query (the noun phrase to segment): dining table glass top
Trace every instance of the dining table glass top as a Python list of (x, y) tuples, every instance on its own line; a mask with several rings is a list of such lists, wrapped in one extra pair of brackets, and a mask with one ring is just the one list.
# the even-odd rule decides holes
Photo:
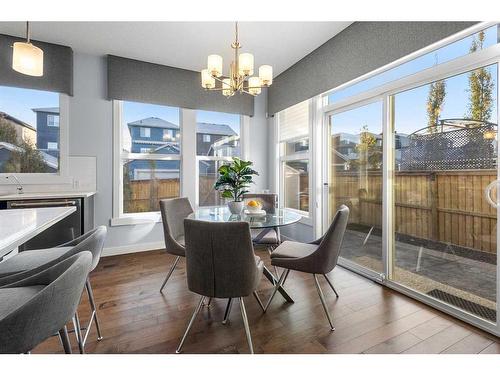
[(220, 206), (216, 207), (197, 208), (188, 218), (192, 219), (215, 222), (224, 222), (245, 221), (249, 223), (251, 229), (280, 227), (298, 222), (303, 217), (299, 214), (290, 210), (284, 209), (276, 209), (275, 214), (267, 213), (261, 216), (260, 215), (246, 214), (243, 211), (240, 215), (231, 214), (227, 206)]

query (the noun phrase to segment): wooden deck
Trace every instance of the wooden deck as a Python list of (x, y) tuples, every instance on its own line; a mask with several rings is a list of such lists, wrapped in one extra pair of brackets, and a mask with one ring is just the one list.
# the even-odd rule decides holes
[[(500, 339), (400, 294), (337, 266), (330, 276), (340, 295), (338, 300), (322, 279), (322, 286), (333, 316), (336, 331), (330, 332), (311, 276), (292, 272), (286, 283), (286, 288), (295, 300), (295, 304), (287, 304), (278, 294), (267, 312), (263, 314), (252, 296), (245, 300), (256, 353), (500, 353)], [(104, 339), (100, 342), (96, 341), (95, 328), (92, 328), (86, 348), (88, 353), (174, 353), (198, 299), (196, 295), (188, 291), (185, 278), (185, 264), (183, 259), (161, 295), (158, 290), (173, 259), (161, 250), (103, 258), (91, 277)], [(221, 325), (226, 300), (214, 300), (211, 307), (202, 310), (184, 346), (184, 353), (248, 353), (239, 307), (234, 303), (230, 324)], [(58, 337), (53, 337), (36, 348), (33, 353), (61, 353)], [(263, 300), (267, 300), (272, 286), (263, 278), (259, 294)], [(82, 322), (88, 319), (88, 303), (85, 296), (79, 309)], [(265, 250), (256, 253), (268, 261)], [(74, 353), (77, 348), (73, 335)]]

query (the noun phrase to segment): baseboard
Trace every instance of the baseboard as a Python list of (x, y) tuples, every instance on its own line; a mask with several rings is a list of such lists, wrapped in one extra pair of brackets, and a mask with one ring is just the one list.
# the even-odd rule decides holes
[(155, 242), (153, 243), (146, 243), (127, 245), (123, 246), (111, 247), (104, 248), (102, 255), (103, 257), (107, 256), (111, 256), (125, 254), (141, 252), (162, 249), (166, 248), (164, 242)]

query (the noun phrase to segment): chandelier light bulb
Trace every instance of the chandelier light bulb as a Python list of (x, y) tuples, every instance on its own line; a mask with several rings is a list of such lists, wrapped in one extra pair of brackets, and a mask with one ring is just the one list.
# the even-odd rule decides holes
[(273, 80), (273, 71), (272, 66), (268, 65), (263, 65), (259, 67), (259, 76), (263, 86), (269, 86), (272, 84)]
[(239, 67), (238, 72), (240, 76), (250, 76), (254, 74), (254, 56), (250, 53), (243, 53), (239, 55), (239, 59), (238, 61)]
[(215, 78), (213, 78), (208, 69), (203, 69), (201, 72), (202, 87), (206, 89), (210, 89), (215, 87)]
[(207, 66), (208, 70), (212, 76), (219, 77), (222, 75), (223, 63), (223, 59), (221, 56), (213, 54), (214, 55), (209, 55), (207, 61)]
[(253, 95), (257, 95), (261, 93), (261, 81), (260, 77), (250, 77), (248, 81), (248, 89), (249, 93)]
[(222, 85), (223, 91), (222, 89), (222, 94), (227, 97), (232, 96), (234, 93), (232, 89), (231, 88), (231, 80), (230, 78), (226, 78), (224, 79), (223, 80)]

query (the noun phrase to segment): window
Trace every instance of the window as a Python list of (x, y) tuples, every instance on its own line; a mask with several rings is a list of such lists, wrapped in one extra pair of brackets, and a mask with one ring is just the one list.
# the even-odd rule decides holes
[(241, 157), (240, 130), (241, 115), (222, 113), (217, 112), (197, 111), (196, 137), (197, 141), (196, 148), (198, 167), (198, 202), (199, 206), (210, 206), (219, 205), (224, 203), (218, 192), (213, 189), (213, 186), (217, 177), (217, 169), (224, 163), (231, 160), (232, 157)]
[(166, 141), (178, 141), (179, 139), (178, 140), (179, 133), (176, 134), (174, 130), (172, 129), (164, 129), (163, 134), (163, 140)]
[(310, 185), (310, 176), (309, 172), (310, 166), (309, 139), (309, 101), (305, 101), (278, 113), (278, 127), (280, 147), (280, 205), (285, 208), (297, 210), (308, 216), (310, 209), (309, 203)]
[[(59, 145), (60, 141), (59, 116), (59, 103), (60, 95), (56, 93), (34, 90), (0, 86), (0, 173), (58, 173), (60, 169)], [(49, 125), (49, 117), (53, 123), (58, 125)]]
[(453, 60), (471, 53), (474, 50), (473, 45), (473, 41), (482, 38), (482, 45), (480, 49), (484, 49), (498, 43), (497, 34), (497, 24), (484, 30), (456, 41), (404, 63), (371, 77), (339, 90), (332, 91), (328, 96), (329, 103), (331, 103), (342, 100), (396, 80), (410, 75), (431, 67)]
[[(167, 141), (164, 136), (167, 134), (174, 135), (172, 128), (179, 130), (179, 109), (171, 107), (123, 101), (119, 106), (121, 114), (120, 135), (121, 185), (120, 194), (121, 198), (119, 215), (159, 211), (159, 199), (171, 198), (180, 196), (180, 146), (178, 138)], [(143, 138), (149, 138), (146, 142)]]
[(58, 150), (58, 143), (56, 142), (48, 142), (47, 145), (47, 149), (50, 150)]
[(50, 114), (52, 115), (47, 115), (47, 126), (54, 127), (59, 127), (59, 117), (58, 115), (54, 115)]

